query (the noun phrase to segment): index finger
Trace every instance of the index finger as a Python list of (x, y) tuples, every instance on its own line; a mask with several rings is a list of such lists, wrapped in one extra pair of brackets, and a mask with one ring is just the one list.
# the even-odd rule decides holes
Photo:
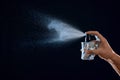
[(98, 37), (100, 40), (101, 41), (105, 41), (105, 38), (97, 31), (87, 31), (86, 34), (90, 34), (98, 36)]

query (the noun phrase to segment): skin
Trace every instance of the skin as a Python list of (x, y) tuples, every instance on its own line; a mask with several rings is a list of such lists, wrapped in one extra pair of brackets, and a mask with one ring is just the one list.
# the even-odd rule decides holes
[(120, 77), (120, 56), (116, 53), (115, 53), (111, 47), (106, 39), (97, 31), (89, 31), (87, 32), (86, 33), (86, 34), (90, 34), (98, 36), (99, 40), (100, 39), (99, 43), (99, 47), (97, 49), (93, 50), (86, 50), (86, 53), (89, 54), (93, 54), (93, 53), (97, 55), (102, 59), (103, 59), (109, 63), (112, 67), (118, 74)]

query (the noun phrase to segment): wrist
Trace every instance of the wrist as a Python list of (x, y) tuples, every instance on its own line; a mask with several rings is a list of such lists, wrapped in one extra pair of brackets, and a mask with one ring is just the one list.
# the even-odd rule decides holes
[(116, 57), (116, 53), (113, 51), (109, 53), (109, 57), (108, 57), (107, 61), (113, 61)]

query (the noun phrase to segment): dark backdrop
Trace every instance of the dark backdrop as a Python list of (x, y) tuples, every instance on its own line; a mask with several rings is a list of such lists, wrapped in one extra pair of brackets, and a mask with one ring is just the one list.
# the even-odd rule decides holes
[[(98, 30), (103, 36), (107, 38), (108, 41), (114, 50), (119, 54), (120, 54), (119, 45), (119, 39), (120, 41), (119, 34), (119, 25), (120, 27), (119, 18), (119, 2), (116, 2), (112, 0), (104, 1), (106, 0), (93, 0), (95, 1), (87, 0), (77, 0), (79, 1), (71, 0), (66, 1), (62, 0), (58, 1), (59, 0), (36, 0), (28, 1), (30, 0), (20, 1), (22, 0), (16, 1), (6, 1), (6, 0), (2, 2), (1, 16), (2, 36), (1, 38), (2, 42), (2, 47), (0, 59), (1, 70), (0, 71), (2, 73), (1, 78), (1, 80), (7, 79), (24, 80), (42, 80), (51, 79), (59, 80), (66, 79), (66, 80), (70, 79), (77, 80), (75, 79), (84, 80), (89, 80), (87, 79), (94, 80), (116, 80), (119, 78), (118, 76), (108, 63), (102, 60), (96, 56), (94, 61), (82, 61), (80, 58), (80, 42), (83, 40), (81, 39), (71, 42), (60, 45), (61, 44), (50, 44), (46, 46), (41, 45), (34, 43), (40, 39), (44, 32), (43, 28), (42, 31), (39, 25), (35, 25), (31, 18), (29, 20), (29, 18), (28, 14), (30, 10), (33, 10), (47, 14), (49, 14), (62, 20), (64, 20), (71, 24), (75, 25), (79, 29), (84, 32), (90, 30)], [(26, 46), (22, 45), (24, 41), (28, 41), (30, 45)]]

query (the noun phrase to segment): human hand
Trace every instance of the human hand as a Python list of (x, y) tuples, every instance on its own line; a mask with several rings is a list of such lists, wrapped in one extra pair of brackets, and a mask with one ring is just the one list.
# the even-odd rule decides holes
[(107, 40), (97, 31), (87, 31), (86, 34), (96, 35), (100, 40), (99, 43), (99, 47), (97, 49), (93, 50), (86, 50), (86, 53), (89, 54), (93, 54), (94, 52), (94, 54), (99, 56), (101, 58), (105, 60), (109, 59), (113, 56), (114, 52), (112, 48), (110, 46)]

